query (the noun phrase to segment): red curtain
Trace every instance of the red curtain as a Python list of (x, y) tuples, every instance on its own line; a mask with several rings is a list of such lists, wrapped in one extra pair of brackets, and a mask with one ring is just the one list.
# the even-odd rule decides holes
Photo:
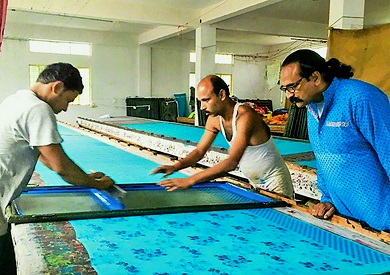
[(1, 48), (3, 40), (5, 27), (6, 19), (7, 12), (8, 0), (0, 0), (0, 51), (1, 53)]

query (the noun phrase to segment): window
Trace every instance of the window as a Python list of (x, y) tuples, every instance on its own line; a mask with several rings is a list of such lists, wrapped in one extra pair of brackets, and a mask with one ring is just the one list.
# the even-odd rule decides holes
[(190, 87), (194, 87), (196, 90), (197, 85), (196, 81), (196, 77), (195, 73), (190, 73), (189, 78), (189, 85)]
[(233, 64), (233, 55), (227, 54), (216, 54), (215, 57), (215, 63), (218, 64)]
[[(215, 57), (215, 63), (218, 64), (233, 64), (233, 55), (229, 54), (216, 54)], [(196, 62), (196, 53), (192, 52), (190, 54), (190, 62)]]
[(233, 95), (232, 88), (232, 75), (230, 74), (215, 74), (218, 76), (223, 79), (228, 86), (229, 88), (230, 93), (231, 97)]
[[(229, 87), (230, 95), (231, 96), (233, 95), (232, 86), (232, 75), (230, 74), (215, 74), (218, 76), (222, 78), (228, 86)], [(190, 88), (191, 86), (196, 88), (197, 86), (196, 80), (195, 73), (190, 73), (189, 78), (189, 84)]]
[(44, 40), (30, 40), (29, 42), (30, 52), (44, 53), (61, 54), (75, 55), (79, 55), (92, 56), (92, 45), (88, 43), (70, 42), (54, 41)]
[[(81, 67), (78, 69), (82, 78), (84, 86), (83, 92), (82, 94), (77, 96), (73, 103), (70, 104), (74, 105), (90, 105), (91, 103), (91, 99), (90, 78), (90, 69)], [(45, 65), (29, 65), (29, 74), (30, 86), (32, 86), (36, 81), (39, 75), (46, 67)]]

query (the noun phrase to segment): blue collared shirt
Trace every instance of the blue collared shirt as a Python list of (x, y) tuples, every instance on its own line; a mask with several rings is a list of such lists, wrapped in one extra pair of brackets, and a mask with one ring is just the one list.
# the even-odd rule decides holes
[(322, 192), (321, 202), (331, 202), (341, 214), (367, 222), (371, 227), (381, 230), (390, 230), (390, 107), (389, 98), (383, 91), (368, 83), (354, 79), (341, 79), (335, 78), (327, 89), (323, 92), (324, 98), (324, 106), (322, 116), (318, 115), (317, 103), (312, 103), (307, 106), (308, 112), (308, 128), (310, 141), (317, 160), (318, 186)]

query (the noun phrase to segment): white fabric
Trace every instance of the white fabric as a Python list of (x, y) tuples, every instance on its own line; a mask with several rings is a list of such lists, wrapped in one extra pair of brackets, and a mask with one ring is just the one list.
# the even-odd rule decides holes
[(9, 202), (19, 196), (26, 186), (30, 179), (35, 168), (39, 155), (38, 146), (62, 143), (62, 139), (57, 129), (57, 124), (54, 112), (50, 106), (45, 102), (39, 99), (33, 91), (29, 90), (19, 90), (14, 94), (6, 98), (0, 105), (0, 196), (0, 205), (1, 209), (0, 220), (0, 235), (4, 235), (7, 230), (7, 224), (4, 217), (4, 211)]
[(324, 106), (324, 101), (317, 103), (318, 115), (319, 119), (321, 117), (323, 112)]
[[(269, 140), (262, 144), (254, 146), (248, 146), (245, 151), (240, 161), (239, 167), (242, 172), (248, 179), (250, 183), (253, 187), (274, 192), (293, 198), (293, 187), (291, 177), (288, 168), (281, 155), (271, 135)], [(238, 107), (243, 104), (236, 104), (233, 113), (232, 128), (233, 132), (232, 139), (229, 141), (226, 137), (225, 129), (224, 129), (221, 116), (220, 119), (221, 130), (230, 146), (237, 133), (236, 120), (238, 112)]]

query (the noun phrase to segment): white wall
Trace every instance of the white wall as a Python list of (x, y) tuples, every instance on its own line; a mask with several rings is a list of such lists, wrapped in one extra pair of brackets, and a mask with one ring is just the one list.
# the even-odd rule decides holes
[(190, 64), (189, 60), (190, 56), (190, 51), (164, 48), (165, 49), (152, 47), (152, 97), (174, 97), (174, 94), (188, 93), (189, 89), (189, 84)]
[(248, 61), (240, 60), (236, 59), (234, 63), (233, 70), (234, 79), (233, 80), (233, 91), (234, 95), (241, 99), (257, 99), (255, 98), (263, 99), (267, 99), (267, 96), (265, 92), (265, 81), (264, 77), (265, 73), (265, 65), (261, 62)]
[[(91, 68), (91, 78), (92, 100), (95, 107), (85, 106), (70, 106), (67, 112), (58, 115), (58, 119), (70, 123), (75, 123), (77, 116), (92, 118), (96, 118), (103, 115), (120, 116), (126, 115), (125, 97), (133, 96), (173, 97), (176, 93), (189, 93), (189, 73), (195, 71), (194, 63), (189, 63), (189, 53), (195, 49), (195, 40), (178, 37), (152, 45), (149, 53), (152, 57), (144, 58), (140, 55), (139, 46), (136, 37), (120, 33), (91, 31), (71, 29), (41, 27), (17, 24), (8, 24), (6, 28), (5, 39), (3, 43), (3, 52), (0, 58), (0, 100), (19, 89), (29, 87), (29, 79), (28, 64), (48, 64), (61, 61), (71, 63), (76, 66)], [(265, 67), (268, 62), (240, 59), (235, 60), (234, 65), (216, 65), (216, 73), (233, 74), (233, 92), (236, 97), (250, 99), (256, 98), (263, 99), (272, 99), (274, 108), (280, 107), (280, 92), (269, 91), (265, 79)], [(51, 54), (29, 53), (28, 38), (86, 42), (93, 44), (93, 53), (92, 57)], [(225, 42), (217, 44), (217, 51), (223, 53), (233, 53), (242, 55), (265, 52), (270, 49), (256, 45), (242, 44), (234, 44)], [(139, 91), (139, 65), (143, 65), (142, 61), (151, 62), (151, 91)]]
[[(9, 24), (6, 28), (6, 38), (3, 42), (3, 51), (0, 58), (0, 100), (19, 89), (29, 87), (29, 64), (50, 64), (56, 62), (67, 62), (79, 67), (89, 67), (91, 71), (91, 78), (92, 100), (98, 106), (94, 108), (87, 106), (70, 106), (67, 112), (58, 115), (58, 119), (73, 124), (78, 116), (94, 118), (105, 114), (118, 115), (126, 115), (125, 98), (131, 95), (139, 95), (137, 90), (138, 84), (138, 43), (136, 37), (132, 37), (125, 34), (87, 31), (71, 29), (61, 29), (42, 27), (30, 27), (25, 25)], [(93, 44), (92, 57), (52, 54), (30, 53), (27, 38), (87, 42)]]
[[(179, 36), (157, 43), (152, 46), (152, 96), (159, 97), (171, 97), (176, 93), (189, 93), (189, 72), (195, 73), (195, 64), (189, 62), (189, 53), (195, 51), (195, 41), (192, 39), (187, 39)], [(255, 61), (251, 59), (240, 58), (235, 60), (233, 65), (226, 65), (216, 64), (215, 73), (222, 74), (233, 74), (232, 90), (235, 96), (245, 99), (272, 99), (276, 98), (279, 101), (280, 94), (274, 95), (269, 92), (265, 79), (265, 71), (267, 62)], [(234, 54), (247, 55), (257, 52), (266, 52), (269, 48), (250, 44), (236, 44), (223, 42), (217, 44), (217, 52)]]

